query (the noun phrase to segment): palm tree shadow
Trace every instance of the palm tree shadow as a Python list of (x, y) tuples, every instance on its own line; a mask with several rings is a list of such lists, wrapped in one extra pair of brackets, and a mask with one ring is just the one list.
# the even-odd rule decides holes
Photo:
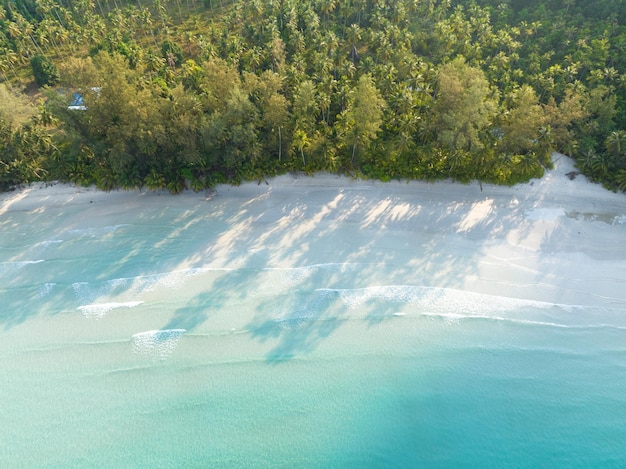
[(193, 330), (206, 321), (219, 306), (215, 302), (215, 297), (208, 292), (195, 296), (188, 304), (176, 310), (174, 314), (167, 324), (162, 329), (183, 329), (187, 331)]
[(260, 303), (257, 308), (257, 315), (248, 326), (252, 338), (262, 343), (276, 343), (265, 356), (268, 363), (281, 363), (297, 357), (307, 355), (314, 351), (317, 347), (347, 321), (345, 306), (338, 302), (338, 296), (335, 292), (329, 291), (314, 290), (312, 291), (296, 291), (285, 295), (280, 298), (272, 298)]

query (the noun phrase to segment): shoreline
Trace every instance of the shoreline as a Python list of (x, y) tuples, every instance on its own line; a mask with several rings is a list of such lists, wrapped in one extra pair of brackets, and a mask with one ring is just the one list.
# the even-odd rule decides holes
[[(411, 466), (441, 444), (453, 465), (475, 453), (474, 465), (518, 463), (531, 446), (538, 463), (550, 457), (562, 465), (607, 460), (606, 455), (619, 455), (625, 429), (615, 419), (615, 406), (624, 403), (623, 335), (626, 330), (626, 198), (579, 178), (568, 180), (569, 161), (562, 159), (544, 179), (513, 187), (449, 183), (354, 181), (328, 175), (302, 178), (284, 175), (260, 185), (219, 186), (211, 198), (191, 192), (180, 195), (102, 191), (64, 186), (28, 190), (0, 196), (0, 306), (0, 374), (5, 398), (4, 423), (12, 429), (0, 457), (17, 465), (98, 465), (134, 461), (141, 466), (180, 465), (180, 461), (234, 461), (300, 465), (315, 461), (361, 466), (385, 453), (391, 466)], [(33, 452), (33, 427), (44, 438)], [(589, 427), (599, 429), (588, 453)], [(352, 449), (363, 459), (340, 459)], [(570, 448), (555, 460), (553, 448)], [(431, 465), (441, 464), (437, 451)]]
[[(215, 239), (177, 262), (176, 268), (231, 267), (249, 265), (254, 254), (267, 249), (263, 262), (269, 267), (305, 266), (308, 258), (318, 262), (336, 262), (338, 257), (345, 262), (383, 261), (414, 278), (415, 285), (463, 290), (475, 293), (574, 305), (626, 305), (626, 272), (621, 266), (626, 259), (623, 241), (626, 230), (626, 195), (609, 191), (579, 175), (572, 181), (566, 174), (574, 169), (572, 159), (555, 153), (555, 167), (538, 180), (510, 187), (477, 183), (356, 180), (329, 174), (278, 176), (261, 183), (249, 182), (239, 186), (219, 185), (211, 193), (186, 191), (177, 195), (139, 190), (107, 192), (62, 184), (36, 185), (0, 195), (0, 222), (21, 211), (34, 226), (49, 219), (50, 214), (66, 220), (56, 230), (71, 230), (149, 222), (141, 219), (145, 211), (166, 208), (188, 213), (188, 218), (217, 214), (223, 226)], [(25, 260), (15, 256), (7, 262)]]

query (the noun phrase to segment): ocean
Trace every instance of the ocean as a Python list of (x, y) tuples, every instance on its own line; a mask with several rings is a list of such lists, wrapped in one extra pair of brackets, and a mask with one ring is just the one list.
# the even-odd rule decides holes
[[(303, 205), (265, 198), (250, 199), (234, 195), (220, 198), (152, 196), (125, 206), (96, 201), (88, 206), (56, 205), (4, 213), (0, 219), (0, 416), (1, 433), (0, 460), (3, 467), (541, 467), (626, 467), (626, 315), (621, 303), (575, 304), (537, 300), (530, 289), (527, 299), (465, 290), (460, 280), (475, 274), (470, 263), (451, 259), (445, 245), (432, 245), (427, 231), (366, 229), (349, 217), (338, 220), (329, 213), (323, 223)], [(446, 242), (466, 246), (451, 233)]]

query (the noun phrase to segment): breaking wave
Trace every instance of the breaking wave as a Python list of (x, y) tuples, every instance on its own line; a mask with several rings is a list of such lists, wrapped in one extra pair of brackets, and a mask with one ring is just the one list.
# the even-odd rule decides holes
[(95, 319), (101, 319), (105, 314), (114, 309), (125, 308), (133, 308), (140, 305), (144, 303), (143, 301), (132, 301), (128, 302), (116, 302), (84, 305), (77, 308), (82, 313), (84, 317)]
[(18, 261), (0, 262), (0, 275), (10, 275), (28, 266), (38, 264), (45, 262), (42, 258), (37, 260), (25, 261)]
[(174, 351), (178, 344), (179, 338), (187, 331), (184, 329), (166, 329), (162, 330), (154, 330), (138, 333), (132, 336), (133, 349), (134, 353), (145, 356), (161, 360), (166, 359)]

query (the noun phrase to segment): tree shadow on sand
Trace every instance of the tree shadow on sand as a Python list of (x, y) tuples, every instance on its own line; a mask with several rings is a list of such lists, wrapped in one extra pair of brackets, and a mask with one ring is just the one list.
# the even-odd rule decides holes
[(336, 295), (331, 292), (324, 292), (314, 291), (305, 293), (301, 292), (265, 301), (258, 305), (256, 317), (248, 326), (252, 339), (265, 343), (273, 344), (272, 348), (266, 353), (266, 360), (270, 363), (278, 363), (286, 361), (298, 356), (308, 355), (312, 352), (347, 320), (344, 316), (345, 308), (337, 307), (335, 303)]
[(243, 316), (251, 319), (240, 327), (249, 334), (250, 339), (266, 346), (265, 361), (276, 364), (310, 354), (349, 321), (362, 321), (369, 327), (376, 327), (408, 311), (417, 310), (429, 301), (445, 301), (444, 289), (464, 290), (467, 279), (481, 276), (479, 263), (491, 244), (504, 240), (512, 224), (518, 223), (517, 236), (524, 237), (523, 213), (511, 208), (509, 197), (491, 197), (488, 192), (481, 193), (477, 185), (464, 186), (467, 193), (458, 201), (452, 200), (443, 190), (431, 191), (429, 185), (421, 184), (410, 188), (381, 184), (352, 183), (346, 187), (306, 185), (306, 179), (299, 190), (269, 186), (263, 196), (247, 199), (238, 215), (230, 217), (215, 239), (219, 240), (199, 257), (220, 256), (226, 264), (238, 267), (208, 285), (206, 290), (177, 311), (165, 327), (193, 330), (215, 314), (227, 314), (238, 307), (254, 308)]
[[(251, 340), (266, 346), (265, 361), (275, 364), (312, 353), (348, 321), (361, 321), (373, 328), (395, 317), (402, 310), (415, 307), (424, 288), (464, 289), (466, 279), (480, 275), (477, 261), (488, 244), (507, 234), (508, 225), (521, 215), (508, 207), (509, 198), (494, 199), (471, 184), (456, 202), (440, 187), (433, 191), (430, 184), (407, 185), (346, 181), (346, 187), (338, 187), (335, 181), (326, 187), (309, 178), (293, 182), (298, 186), (248, 185), (233, 190), (232, 195), (222, 198), (218, 195), (209, 202), (192, 199), (186, 209), (168, 196), (162, 197), (163, 207), (151, 205), (152, 209), (118, 221), (123, 225), (105, 236), (97, 236), (81, 247), (85, 255), (76, 259), (59, 259), (52, 276), (66, 279), (63, 286), (53, 288), (35, 310), (26, 306), (46, 283), (44, 278), (29, 295), (13, 295), (9, 314), (0, 315), (0, 322), (8, 328), (38, 314), (53, 314), (62, 305), (75, 305), (77, 292), (86, 285), (84, 302), (107, 301), (108, 297), (141, 292), (142, 285), (161, 289), (161, 273), (186, 275), (213, 265), (223, 269), (179, 306), (161, 328), (194, 331), (220, 315), (233, 315), (233, 326), (248, 333)], [(62, 220), (46, 223), (46, 206), (30, 214), (29, 222), (53, 228), (58, 231), (38, 234), (37, 240), (53, 239), (66, 233)], [(100, 271), (92, 272), (91, 259), (95, 254), (112, 258)], [(14, 286), (32, 281), (32, 272), (22, 271)], [(137, 226), (148, 231), (144, 239), (137, 235)], [(411, 290), (412, 298), (403, 298), (399, 292)], [(106, 251), (110, 243), (117, 251)]]
[[(0, 324), (9, 329), (34, 317), (55, 315), (94, 303), (106, 302), (121, 296), (140, 296), (147, 290), (163, 287), (163, 278), (169, 275), (184, 276), (183, 272), (177, 273), (184, 260), (184, 269), (192, 269), (197, 265), (187, 256), (190, 251), (201, 250), (212, 230), (219, 229), (219, 221), (213, 225), (208, 203), (200, 196), (187, 196), (183, 204), (176, 198), (131, 192), (124, 194), (113, 193), (110, 197), (120, 197), (117, 206), (101, 196), (90, 201), (92, 190), (65, 186), (64, 192), (57, 200), (44, 196), (23, 208), (18, 197), (5, 199), (0, 204), (3, 211), (0, 221), (0, 237), (9, 241), (0, 252), (0, 277), (3, 287), (0, 291)], [(96, 211), (102, 206), (103, 212)]]

